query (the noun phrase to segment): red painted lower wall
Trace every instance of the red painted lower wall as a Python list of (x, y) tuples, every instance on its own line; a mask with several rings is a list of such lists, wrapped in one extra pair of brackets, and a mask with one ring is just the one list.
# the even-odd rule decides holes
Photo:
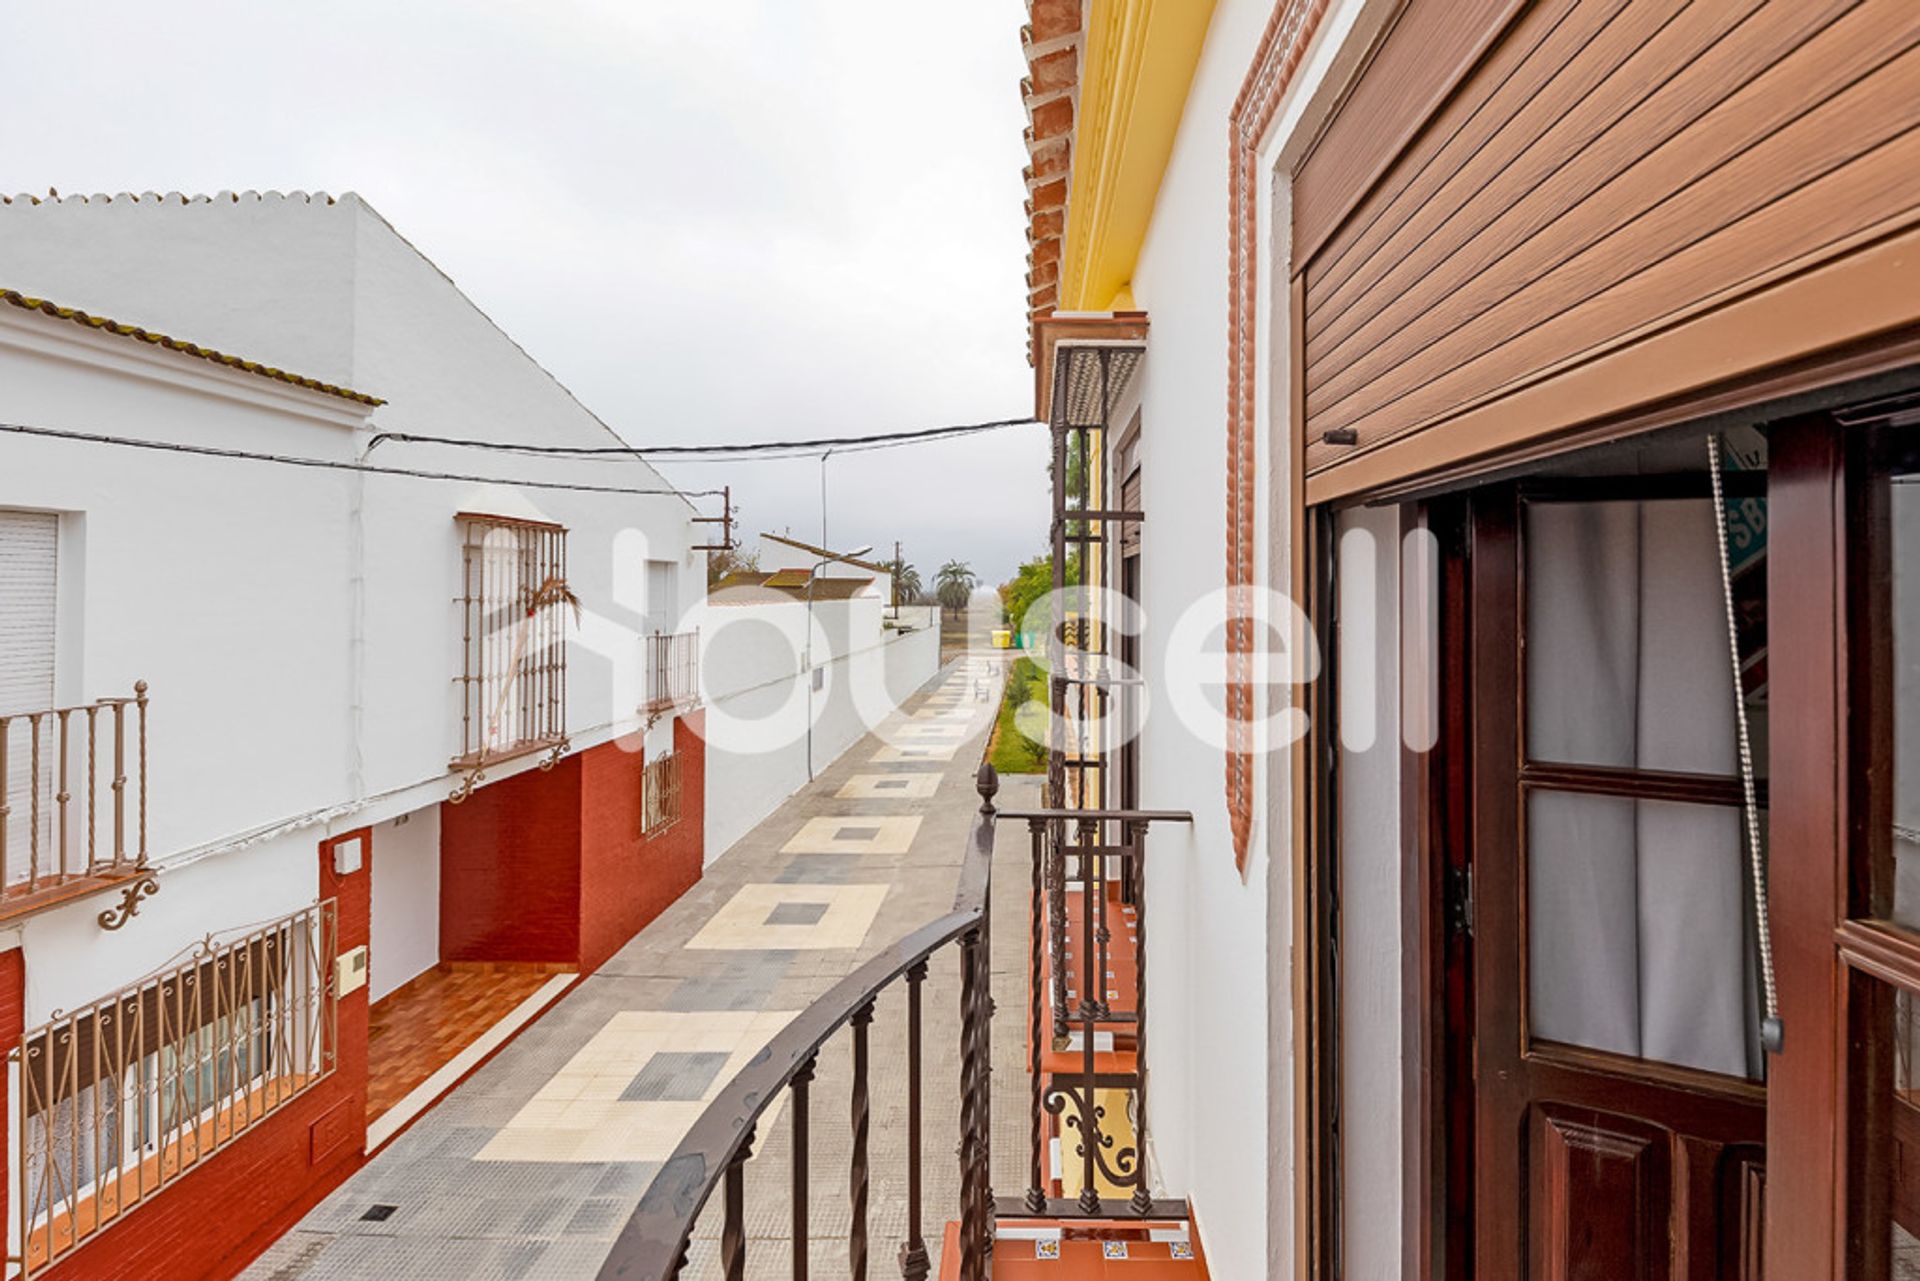
[(612, 741), (566, 758), (549, 771), (530, 770), (476, 790), (464, 803), (441, 805), (441, 952), (442, 960), (572, 964), (585, 974), (596, 969), (700, 877), (704, 860), (704, 742), (697, 712), (676, 721), (673, 750), (681, 758), (682, 806), (680, 821), (649, 839), (640, 837), (643, 756)]
[[(25, 1030), (25, 1004), (24, 997), (25, 969), (23, 952), (17, 947), (0, 954), (0, 1045), (19, 1045)], [(12, 1104), (6, 1078), (0, 1074), (0, 1101), (7, 1105), (0, 1108), (0, 1151), (12, 1152), (11, 1127), (19, 1109)], [(0, 1224), (11, 1223), (8, 1180), (0, 1179)]]
[[(50, 1275), (64, 1281), (125, 1281), (131, 1277), (191, 1281), (231, 1278), (364, 1162), (367, 1064), (367, 988), (339, 1000), (337, 1058), (334, 1073), (225, 1149), (194, 1166), (189, 1172), (51, 1270)], [(370, 941), (371, 852), (360, 870), (341, 878), (332, 872), (331, 842), (321, 843), (320, 895), (337, 901), (338, 950), (342, 953)], [(16, 958), (11, 967), (0, 957), (0, 1035), (18, 1039), (23, 977)]]
[(584, 752), (564, 758), (550, 770), (531, 769), (476, 790), (460, 804), (441, 804), (440, 948), (442, 961), (496, 961), (577, 964), (580, 953), (580, 791)]
[(609, 744), (583, 754), (581, 800), (581, 970), (586, 973), (598, 968), (701, 877), (704, 859), (704, 740), (697, 720), (703, 713), (680, 718), (674, 730), (674, 751), (680, 762), (682, 794), (680, 820), (650, 838), (640, 837), (642, 756)]

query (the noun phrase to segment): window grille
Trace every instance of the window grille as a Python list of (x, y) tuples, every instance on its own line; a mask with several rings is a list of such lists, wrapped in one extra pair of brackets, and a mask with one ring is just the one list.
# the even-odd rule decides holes
[(558, 525), (502, 517), (461, 514), (463, 551), (462, 608), (462, 748), (452, 767), (474, 769), (486, 762), (562, 746), (566, 740), (566, 616), (579, 607), (567, 581), (566, 530)]
[(654, 714), (694, 705), (699, 699), (698, 633), (690, 631), (676, 634), (659, 633), (643, 638), (647, 651), (647, 699), (644, 711)]
[(669, 753), (647, 763), (643, 768), (642, 787), (642, 835), (650, 837), (664, 831), (679, 820), (681, 813), (681, 776), (677, 754)]
[(18, 1184), (18, 1233), (9, 1260), (26, 1277), (51, 1267), (329, 1075), (337, 1065), (335, 902), (330, 899), (221, 944), (202, 943), (189, 960), (26, 1032), (10, 1056), (18, 1083), (14, 1169)]

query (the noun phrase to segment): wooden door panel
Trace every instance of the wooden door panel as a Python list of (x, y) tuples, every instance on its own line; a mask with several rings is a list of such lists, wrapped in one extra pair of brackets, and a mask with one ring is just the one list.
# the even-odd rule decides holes
[(1745, 1145), (1727, 1150), (1721, 1165), (1720, 1248), (1717, 1274), (1719, 1281), (1762, 1281), (1766, 1166), (1761, 1145)]
[(1549, 1105), (1532, 1108), (1529, 1233), (1534, 1246), (1532, 1275), (1542, 1281), (1666, 1281), (1668, 1208), (1672, 1198), (1669, 1136), (1658, 1128), (1608, 1113)]
[(1756, 1281), (1767, 1093), (1763, 1084), (1690, 1067), (1530, 1038), (1526, 1013), (1528, 922), (1519, 766), (1524, 754), (1520, 698), (1524, 697), (1519, 579), (1522, 556), (1518, 499), (1512, 491), (1490, 491), (1473, 502), (1469, 642), (1475, 688), (1521, 692), (1477, 699), (1470, 707), (1473, 809), (1475, 1097), (1475, 1276), (1484, 1281)]

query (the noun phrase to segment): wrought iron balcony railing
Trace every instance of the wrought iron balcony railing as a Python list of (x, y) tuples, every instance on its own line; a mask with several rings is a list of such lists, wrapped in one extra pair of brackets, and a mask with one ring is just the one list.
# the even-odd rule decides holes
[(90, 704), (0, 715), (0, 919), (30, 914), (147, 873), (148, 865), (147, 685), (141, 680), (130, 697), (106, 698)]
[(671, 633), (657, 633), (643, 638), (647, 656), (646, 670), (647, 690), (644, 711), (652, 716), (697, 704), (699, 693), (698, 632)]
[(810, 1088), (823, 1046), (845, 1027), (851, 1036), (851, 1148), (846, 1176), (851, 1213), (848, 1247), (853, 1277), (868, 1275), (871, 1111), (869, 1037), (878, 1000), (897, 983), (905, 983), (907, 1063), (907, 1217), (898, 1265), (906, 1281), (922, 1281), (932, 1270), (923, 1219), (923, 987), (935, 958), (957, 949), (960, 981), (958, 1275), (962, 1281), (984, 1281), (989, 1274), (994, 1208), (989, 1180), (991, 1023), (989, 896), (998, 779), (990, 765), (981, 765), (978, 784), (983, 803), (973, 822), (953, 909), (868, 961), (799, 1015), (711, 1102), (653, 1181), (620, 1235), (599, 1275), (603, 1280), (670, 1281), (685, 1269), (696, 1223), (716, 1190), (721, 1191), (724, 1219), (719, 1245), (724, 1277), (736, 1281), (747, 1276), (746, 1167), (759, 1125), (784, 1099), (791, 1110), (793, 1275), (804, 1278), (810, 1238)]
[(336, 906), (330, 899), (220, 943), (204, 942), (191, 958), (27, 1031), (9, 1053), (17, 1094), (12, 1138), (16, 1226), (8, 1262), (29, 1278), (62, 1261), (321, 1081), (337, 1067)]

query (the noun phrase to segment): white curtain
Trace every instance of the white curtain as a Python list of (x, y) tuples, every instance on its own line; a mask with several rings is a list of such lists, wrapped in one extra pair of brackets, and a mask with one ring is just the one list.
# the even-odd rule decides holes
[[(1742, 1076), (1756, 1074), (1760, 1061), (1750, 990), (1752, 960), (1738, 809), (1570, 793), (1535, 792), (1526, 815), (1530, 1018), (1532, 1036)], [(1525, 579), (1527, 750), (1533, 760), (1732, 775), (1737, 771), (1731, 682), (1713, 510), (1702, 501), (1535, 504), (1527, 511)]]

